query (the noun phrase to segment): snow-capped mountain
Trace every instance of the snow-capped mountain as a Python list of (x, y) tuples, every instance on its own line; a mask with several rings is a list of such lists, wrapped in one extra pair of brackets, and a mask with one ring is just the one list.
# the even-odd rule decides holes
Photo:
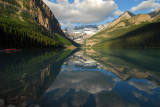
[(103, 28), (103, 25), (98, 25), (100, 26), (96, 25), (81, 25), (83, 26), (78, 26), (72, 27), (68, 28), (70, 27), (65, 28), (64, 31), (67, 37), (68, 37), (76, 42), (80, 44), (83, 44), (84, 40), (90, 37), (99, 31)]

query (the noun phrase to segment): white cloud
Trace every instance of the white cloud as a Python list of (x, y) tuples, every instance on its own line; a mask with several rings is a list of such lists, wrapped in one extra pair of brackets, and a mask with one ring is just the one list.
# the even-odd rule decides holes
[(61, 24), (61, 26), (64, 26), (71, 27), (75, 25), (71, 23), (66, 23), (60, 22)]
[(139, 5), (135, 6), (137, 7), (132, 7), (131, 10), (133, 12), (141, 10), (152, 9), (149, 11), (152, 11), (159, 7), (160, 5), (160, 4), (155, 2), (158, 0), (154, 1), (156, 0), (148, 0), (146, 1), (141, 2)]
[[(50, 92), (56, 89), (63, 89), (60, 92), (62, 93), (57, 93), (60, 95), (56, 95), (60, 97), (62, 96), (72, 88), (73, 90), (74, 88), (76, 92), (79, 92), (83, 90), (85, 92), (93, 94), (99, 93), (105, 90), (106, 91), (111, 91), (115, 86), (117, 81), (118, 83), (119, 79), (113, 75), (104, 75), (104, 74), (99, 72), (87, 71), (82, 72), (70, 71), (70, 70), (66, 72), (63, 72), (59, 75), (57, 77), (54, 83), (46, 92)], [(96, 81), (95, 79), (96, 77)], [(61, 92), (62, 91), (64, 92)]]
[[(117, 77), (113, 75), (115, 74), (110, 73), (106, 75), (102, 72), (94, 71), (90, 70), (92, 71), (86, 70), (88, 71), (81, 71), (73, 70), (73, 71), (69, 69), (67, 70), (66, 68), (66, 71), (61, 71), (59, 75), (57, 76), (55, 81), (54, 82), (47, 90), (41, 98), (43, 101), (41, 102), (46, 102), (43, 100), (47, 100), (47, 103), (53, 106), (55, 101), (60, 101), (61, 98), (64, 98), (63, 101), (58, 103), (61, 104), (65, 102), (67, 103), (66, 106), (67, 107), (68, 103), (68, 100), (65, 100), (69, 98), (72, 99), (70, 106), (79, 107), (84, 105), (87, 101), (89, 97), (89, 95), (95, 95), (93, 96), (95, 99), (97, 104), (97, 107), (103, 107), (98, 105), (103, 105), (107, 103), (106, 101), (109, 101), (110, 106), (108, 107), (117, 107), (117, 105), (121, 104), (125, 105), (124, 104), (120, 102), (115, 104), (114, 101), (122, 101), (120, 97), (118, 97), (116, 96), (118, 95), (111, 91), (117, 85), (115, 84), (121, 80)], [(72, 89), (74, 93), (75, 94), (70, 94), (69, 97), (67, 95)], [(53, 95), (55, 96), (51, 97), (46, 98), (46, 95)], [(56, 93), (55, 90), (58, 90)], [(123, 106), (118, 106), (121, 107), (125, 107)], [(113, 99), (117, 98), (116, 99), (116, 100)], [(108, 96), (109, 95), (110, 95), (112, 96)], [(114, 105), (116, 106), (111, 106)]]
[(157, 9), (150, 9), (149, 12), (152, 12), (156, 10)]
[(114, 12), (114, 16), (119, 16), (124, 13), (123, 12), (123, 11), (118, 10)]
[(136, 81), (129, 81), (128, 84), (129, 84), (136, 87), (138, 89), (142, 91), (144, 91), (148, 93), (149, 94), (154, 94), (153, 89), (157, 88), (158, 87), (149, 81), (144, 81), (138, 80)]
[[(57, 4), (49, 1), (50, 0), (43, 0), (51, 9), (55, 15), (58, 20), (63, 23), (73, 23), (71, 24), (80, 23), (85, 24), (101, 22), (105, 20), (109, 17), (115, 15), (119, 15), (121, 12), (122, 11), (117, 11), (118, 9), (118, 7), (114, 1), (115, 0), (74, 0), (74, 2), (73, 3), (69, 3), (68, 0), (57, 0)], [(114, 13), (114, 11), (116, 11), (115, 14)]]

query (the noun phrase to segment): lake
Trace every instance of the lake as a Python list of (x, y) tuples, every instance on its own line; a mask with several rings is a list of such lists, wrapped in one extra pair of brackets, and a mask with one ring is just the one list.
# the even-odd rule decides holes
[(82, 50), (78, 49), (73, 51), (69, 50), (23, 50), (9, 53), (3, 52), (0, 53), (0, 62), (1, 60), (0, 69), (0, 106), (25, 107), (160, 107), (160, 49), (92, 49), (84, 49)]

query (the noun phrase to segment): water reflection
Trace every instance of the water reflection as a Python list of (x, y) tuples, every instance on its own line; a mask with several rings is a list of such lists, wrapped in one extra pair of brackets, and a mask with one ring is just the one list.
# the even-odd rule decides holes
[(62, 65), (64, 61), (68, 56), (72, 54), (72, 52), (71, 51), (57, 50), (26, 50), (15, 53), (1, 53), (0, 56), (0, 62), (1, 60), (0, 69), (0, 106), (4, 105), (5, 106), (11, 105), (18, 106), (33, 106), (37, 104), (39, 98), (50, 85), (52, 84), (60, 70)]
[[(45, 107), (160, 107), (160, 91), (159, 80), (160, 82), (159, 75), (159, 55), (151, 51), (149, 51), (153, 53), (148, 53), (145, 51), (140, 52), (134, 51), (119, 51), (119, 53), (111, 52), (106, 52), (90, 50), (85, 50), (88, 56), (85, 55), (83, 51), (80, 51), (75, 54), (67, 59), (63, 64), (61, 71), (54, 82), (41, 97), (39, 101), (40, 106)], [(155, 51), (158, 52), (160, 51)]]

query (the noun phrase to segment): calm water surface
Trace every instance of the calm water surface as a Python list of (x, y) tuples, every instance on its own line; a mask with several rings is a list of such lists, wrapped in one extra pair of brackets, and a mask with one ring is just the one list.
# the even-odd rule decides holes
[(54, 51), (48, 50), (26, 51), (22, 51), (14, 53), (1, 53), (0, 56), (1, 65), (0, 66), (0, 106), (5, 106), (12, 105), (20, 107), (20, 106), (37, 107), (160, 107), (160, 50), (142, 50), (138, 49), (122, 50), (107, 50), (101, 49), (97, 50), (89, 49), (88, 50), (72, 51)]

